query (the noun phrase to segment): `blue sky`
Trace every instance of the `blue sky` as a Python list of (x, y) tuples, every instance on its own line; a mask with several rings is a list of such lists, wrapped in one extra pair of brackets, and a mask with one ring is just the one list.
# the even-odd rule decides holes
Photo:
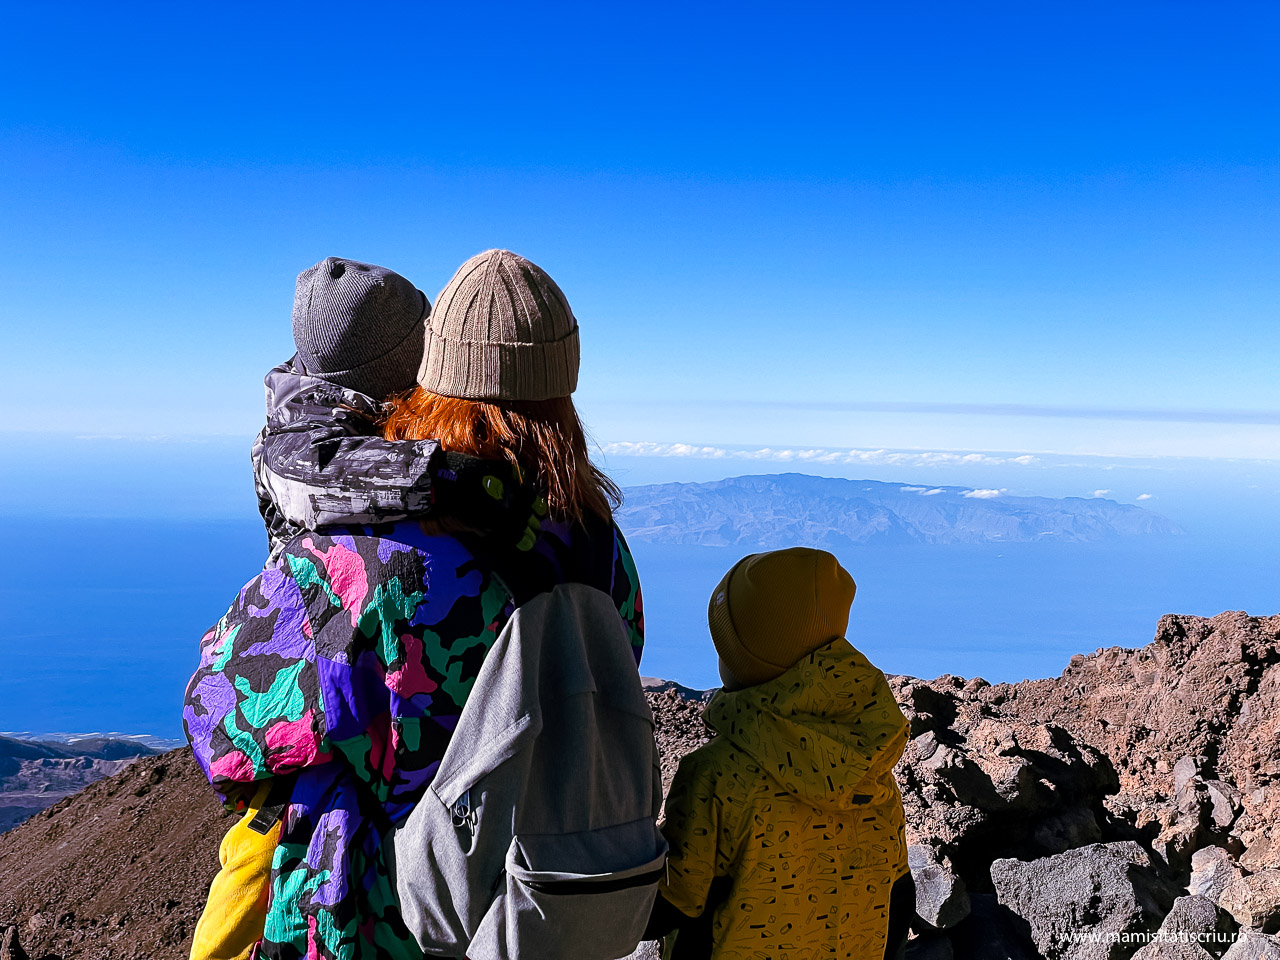
[(486, 246), (508, 246), (543, 264), (563, 286), (583, 326), (584, 366), (578, 402), (601, 443), (750, 447), (1280, 459), (1280, 323), (1280, 90), (1274, 61), (1280, 15), (1272, 4), (566, 5), (308, 5), (7, 5), (0, 49), (0, 318), (7, 399), (0, 430), (86, 434), (250, 437), (261, 419), (261, 373), (290, 353), (289, 309), (296, 272), (329, 254), (388, 264), (433, 296), (461, 261)]

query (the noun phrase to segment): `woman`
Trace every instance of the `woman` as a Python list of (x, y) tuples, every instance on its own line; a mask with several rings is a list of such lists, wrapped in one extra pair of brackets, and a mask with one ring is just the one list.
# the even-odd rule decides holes
[(419, 387), (393, 402), (383, 430), (387, 439), (438, 439), (445, 450), (508, 461), (543, 494), (547, 518), (517, 545), (441, 520), (427, 528), (415, 521), (298, 535), (277, 561), (244, 588), (226, 616), (203, 638), (201, 666), (189, 685), (184, 718), (197, 758), (223, 799), (235, 803), (274, 779), (287, 806), (272, 869), (271, 903), (257, 956), (277, 958), (380, 958), (416, 960), (423, 955), (402, 922), (387, 871), (384, 838), (412, 810), (434, 775), (485, 654), (520, 601), (562, 582), (584, 582), (609, 592), (630, 635), (637, 662), (644, 638), (639, 583), (630, 553), (610, 517), (618, 490), (589, 460), (584, 433), (569, 395), (576, 388), (579, 360), (577, 323), (562, 292), (539, 267), (509, 252), (494, 250), (465, 262), (441, 293), (430, 320)]

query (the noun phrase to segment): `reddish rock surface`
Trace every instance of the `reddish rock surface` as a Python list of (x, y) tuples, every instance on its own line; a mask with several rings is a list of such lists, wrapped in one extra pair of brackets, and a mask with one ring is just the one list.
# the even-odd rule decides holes
[[(1174, 845), (1182, 859), (1211, 842), (1245, 854), (1242, 863), (1255, 869), (1280, 859), (1270, 846), (1269, 828), (1280, 816), (1280, 617), (1257, 618), (1233, 611), (1211, 618), (1168, 615), (1159, 621), (1154, 641), (1139, 649), (1110, 648), (1074, 657), (1060, 678), (992, 685), (946, 677), (923, 684), (940, 702), (933, 709), (956, 713), (961, 727), (985, 717), (1006, 724), (1019, 733), (1051, 725), (1067, 731), (1081, 749), (1096, 749), (1109, 760), (1118, 778), (1118, 791), (1106, 801), (1107, 809), (1160, 843)], [(1190, 781), (1179, 794), (1174, 771), (1181, 761)], [(896, 685), (901, 689), (913, 682), (903, 677)]]

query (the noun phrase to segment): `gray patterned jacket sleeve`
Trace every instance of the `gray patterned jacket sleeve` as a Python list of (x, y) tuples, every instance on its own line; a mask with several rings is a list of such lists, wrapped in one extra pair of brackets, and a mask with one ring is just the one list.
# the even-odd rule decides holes
[(440, 448), (435, 441), (387, 441), (373, 434), (380, 405), (368, 396), (298, 372), (290, 360), (269, 372), (266, 378), (267, 423), (253, 444), (252, 459), (259, 505), (267, 530), (273, 555), (300, 530), (334, 525), (390, 522), (430, 511), (431, 497), (429, 464)]

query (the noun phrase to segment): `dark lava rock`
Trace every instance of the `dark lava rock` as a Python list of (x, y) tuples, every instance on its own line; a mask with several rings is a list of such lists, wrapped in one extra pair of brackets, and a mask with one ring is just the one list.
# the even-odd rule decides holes
[(1235, 865), (1227, 851), (1219, 847), (1209, 846), (1196, 851), (1191, 860), (1191, 875), (1187, 890), (1192, 895), (1205, 897), (1215, 903), (1219, 903), (1221, 894), (1226, 887), (1242, 876), (1242, 871)]
[(1252, 875), (1236, 878), (1222, 892), (1217, 903), (1226, 910), (1244, 927), (1256, 929), (1265, 934), (1280, 933), (1280, 869), (1268, 869)]
[(1238, 926), (1231, 916), (1205, 896), (1184, 896), (1176, 899), (1172, 907), (1160, 926), (1158, 933), (1164, 941), (1180, 943), (1184, 940), (1198, 945), (1213, 956), (1219, 956), (1226, 951), (1233, 941)]
[(1145, 945), (1134, 954), (1131, 960), (1213, 960), (1213, 956), (1198, 944), (1162, 941), (1154, 941)]
[[(1107, 941), (1111, 936), (1123, 940), (1123, 935), (1154, 931), (1174, 900), (1173, 886), (1157, 874), (1146, 851), (1131, 841), (1092, 845), (1033, 861), (997, 860), (990, 870), (1000, 903), (1027, 922), (1032, 941), (1047, 960), (1120, 960), (1131, 955), (1136, 945)], [(1087, 939), (1080, 935), (1087, 932), (1093, 936)]]
[(931, 847), (913, 845), (908, 847), (909, 864), (916, 888), (916, 915), (933, 928), (942, 929), (953, 927), (969, 914), (970, 903), (965, 883)]
[(0, 960), (29, 960), (19, 941), (17, 927), (10, 925), (0, 933)]

